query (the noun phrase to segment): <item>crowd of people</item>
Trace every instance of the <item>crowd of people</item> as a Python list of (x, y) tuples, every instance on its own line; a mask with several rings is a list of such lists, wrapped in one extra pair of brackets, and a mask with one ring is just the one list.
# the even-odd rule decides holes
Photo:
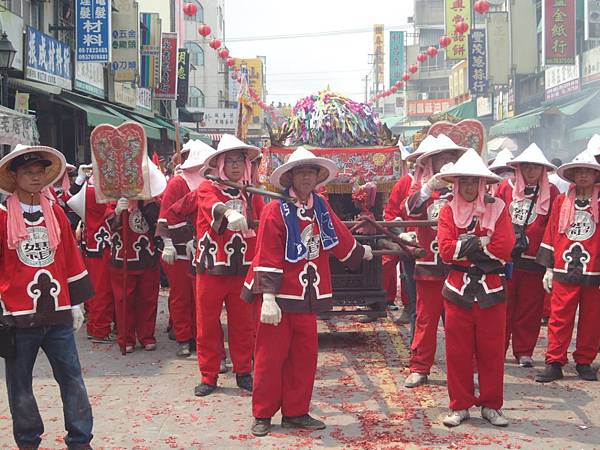
[[(332, 309), (333, 293), (329, 262), (331, 255), (353, 270), (374, 259), (371, 247), (360, 244), (341, 221), (320, 190), (338, 174), (334, 163), (299, 146), (270, 176), (270, 183), (284, 193), (284, 198), (268, 201), (234, 185), (256, 185), (261, 150), (225, 134), (216, 149), (194, 139), (184, 144), (177, 170), (168, 180), (149, 158), (149, 199), (120, 198), (104, 204), (98, 194), (97, 177), (91, 166), (68, 167), (64, 157), (57, 149), (41, 146), (18, 146), (0, 161), (0, 190), (8, 196), (0, 208), (0, 351), (6, 360), (6, 380), (15, 441), (20, 448), (38, 448), (44, 428), (32, 389), (32, 371), (40, 347), (49, 359), (63, 399), (68, 448), (91, 449), (92, 415), (73, 336), (85, 321), (88, 338), (97, 344), (119, 342), (125, 353), (156, 350), (155, 334), (161, 267), (169, 283), (168, 307), (172, 334), (177, 343), (176, 357), (187, 358), (196, 350), (200, 375), (193, 394), (206, 397), (218, 389), (218, 377), (228, 371), (221, 311), (226, 310), (228, 348), (238, 388), (252, 393), (253, 435), (268, 435), (272, 417), (281, 409), (282, 427), (321, 430), (326, 424), (309, 414), (317, 363), (317, 314)], [(400, 230), (399, 238), (426, 251), (425, 257), (410, 261), (384, 256), (382, 284), (390, 304), (396, 301), (400, 281), (404, 309), (399, 321), (411, 324), (410, 374), (403, 383), (407, 389), (426, 384), (435, 358), (439, 321), (443, 318), (449, 410), (442, 423), (451, 428), (469, 418), (470, 407), (481, 407), (481, 416), (495, 426), (509, 425), (502, 411), (505, 354), (510, 350), (521, 368), (534, 367), (533, 354), (543, 320), (547, 317), (548, 341), (544, 370), (536, 375), (538, 383), (561, 379), (578, 309), (579, 315), (574, 359), (580, 379), (597, 380), (592, 364), (600, 346), (600, 266), (598, 225), (600, 137), (593, 137), (585, 151), (566, 164), (550, 162), (535, 143), (514, 157), (506, 148), (488, 165), (475, 150), (462, 147), (445, 135), (427, 136), (411, 154), (401, 150), (405, 172), (391, 192), (385, 210), (384, 220), (430, 220), (438, 224)]]

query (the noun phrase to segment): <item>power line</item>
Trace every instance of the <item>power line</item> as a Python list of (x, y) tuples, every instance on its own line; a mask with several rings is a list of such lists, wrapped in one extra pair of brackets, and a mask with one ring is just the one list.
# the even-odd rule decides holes
[[(235, 42), (271, 40), (290, 39), (311, 38), (318, 37), (335, 36), (352, 34), (369, 33), (373, 32), (372, 26), (367, 28), (363, 28), (340, 30), (324, 31), (320, 32), (274, 35), (240, 37), (226, 38), (227, 43)], [(412, 28), (412, 25), (408, 24), (404, 24), (400, 25), (383, 27), (386, 30), (390, 30), (407, 29)]]

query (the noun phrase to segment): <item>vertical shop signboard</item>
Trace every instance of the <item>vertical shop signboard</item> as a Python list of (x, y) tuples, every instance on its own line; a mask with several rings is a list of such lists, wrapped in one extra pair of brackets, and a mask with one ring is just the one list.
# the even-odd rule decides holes
[[(468, 36), (471, 30), (472, 20), (471, 0), (445, 0), (445, 21), (446, 35), (452, 38), (452, 42), (446, 48), (446, 59), (453, 60), (462, 60), (467, 58), (469, 52), (468, 45)], [(467, 33), (456, 33), (455, 25), (460, 22), (466, 22), (469, 26)]]
[(177, 94), (177, 62), (178, 58), (177, 33), (163, 33), (161, 45), (161, 59), (160, 80), (154, 92), (154, 98), (158, 100), (176, 100)]
[(97, 62), (106, 63), (111, 61), (111, 7), (110, 0), (75, 0), (76, 40), (76, 61), (81, 62)]
[(574, 65), (576, 53), (576, 15), (575, 0), (542, 0), (543, 20), (543, 60), (545, 65)]
[(471, 30), (468, 40), (469, 46), (468, 73), (469, 89), (473, 95), (482, 95), (486, 93), (488, 89), (487, 66), (486, 30), (482, 29)]

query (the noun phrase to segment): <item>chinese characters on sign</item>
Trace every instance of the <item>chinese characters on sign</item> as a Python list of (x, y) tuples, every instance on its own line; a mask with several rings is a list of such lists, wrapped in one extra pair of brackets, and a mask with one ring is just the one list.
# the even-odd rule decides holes
[(237, 124), (238, 110), (235, 108), (201, 108), (197, 111), (204, 112), (203, 121), (201, 124), (202, 128), (218, 130), (222, 131), (235, 129)]
[(545, 96), (546, 100), (549, 100), (567, 95), (577, 91), (580, 89), (579, 71), (579, 59), (577, 56), (575, 65), (563, 65), (550, 67), (545, 70)]
[[(452, 38), (451, 44), (446, 47), (446, 58), (450, 60), (457, 60), (466, 59), (468, 54), (468, 36), (470, 32), (471, 20), (471, 0), (445, 0), (445, 21), (446, 35)], [(466, 22), (469, 26), (469, 32), (461, 34), (455, 32), (455, 25), (460, 22)]]
[(162, 33), (161, 60), (160, 81), (154, 93), (154, 98), (162, 100), (176, 100), (177, 93), (176, 89), (177, 77), (177, 57), (178, 53), (177, 42), (177, 33)]
[(543, 35), (544, 43), (543, 47), (544, 53), (544, 65), (570, 65), (575, 64), (575, 48), (576, 38), (575, 33), (576, 27), (575, 0), (544, 0), (542, 4), (543, 6), (543, 16), (544, 30)]
[(114, 80), (120, 82), (132, 82), (136, 80), (139, 72), (139, 52), (138, 33), (139, 25), (138, 4), (133, 0), (113, 0), (116, 10), (113, 14), (112, 23), (112, 56), (111, 69), (114, 75)]
[(102, 98), (105, 97), (104, 68), (102, 63), (96, 63), (76, 62), (75, 65), (74, 89), (80, 91)]
[(147, 88), (156, 88), (160, 79), (160, 64), (161, 42), (161, 20), (158, 13), (140, 13), (140, 22), (143, 26), (140, 33), (140, 53), (141, 57), (140, 64), (140, 86)]
[(398, 81), (402, 79), (405, 64), (404, 57), (404, 32), (400, 31), (390, 31), (390, 55), (389, 59), (390, 69), (390, 80), (389, 85), (392, 86)]
[(436, 113), (442, 112), (448, 109), (451, 105), (450, 100), (448, 99), (434, 99), (430, 100), (420, 100), (408, 101), (408, 117), (420, 117), (425, 118), (432, 115)]
[(82, 62), (110, 62), (110, 33), (111, 23), (110, 25), (111, 11), (110, 0), (75, 0), (76, 12), (76, 60)]
[(379, 85), (380, 84), (384, 83), (384, 25), (378, 24), (380, 25), (374, 25), (374, 62), (376, 81)]
[(481, 95), (487, 92), (488, 87), (487, 70), (486, 31), (482, 29), (471, 30), (469, 38), (469, 54), (468, 69), (469, 89), (473, 95)]
[(182, 49), (178, 49), (177, 66), (177, 96), (176, 107), (185, 107), (188, 101), (189, 81), (189, 53), (187, 49)]
[(34, 28), (28, 26), (26, 30), (27, 35), (26, 66), (25, 78), (54, 85), (63, 88), (72, 89), (72, 73), (71, 50), (69, 46), (41, 32)]

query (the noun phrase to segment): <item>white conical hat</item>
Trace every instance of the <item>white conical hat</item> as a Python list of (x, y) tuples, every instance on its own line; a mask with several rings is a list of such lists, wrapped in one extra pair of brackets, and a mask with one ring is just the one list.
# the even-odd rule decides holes
[(450, 138), (444, 134), (438, 134), (436, 141), (431, 141), (427, 148), (417, 159), (417, 164), (423, 165), (426, 160), (434, 155), (447, 151), (457, 151), (460, 153), (466, 152), (468, 148), (460, 146), (453, 142), (451, 138)]
[(498, 153), (492, 163), (488, 168), (494, 173), (506, 171), (508, 169), (512, 169), (506, 164), (512, 160), (513, 156), (512, 152), (508, 149), (505, 148)]
[(201, 171), (202, 175), (207, 169), (205, 165), (207, 158), (214, 154), (216, 150), (202, 141), (200, 140), (190, 140), (188, 143), (189, 156), (180, 166), (180, 170), (185, 170), (196, 169)]
[(588, 140), (587, 149), (589, 151), (591, 151), (594, 156), (600, 156), (600, 135), (596, 134), (595, 133), (589, 141)]
[(246, 152), (250, 161), (252, 161), (258, 157), (261, 153), (260, 149), (258, 147), (247, 144), (242, 141), (235, 136), (230, 134), (223, 134), (220, 140), (216, 151), (205, 160), (205, 165), (213, 168), (217, 168), (217, 158), (222, 154), (234, 150)]
[(586, 150), (576, 156), (571, 162), (563, 164), (557, 169), (556, 173), (563, 179), (569, 182), (573, 182), (571, 169), (580, 168), (590, 168), (600, 172), (600, 164), (597, 162), (593, 152)]
[(150, 193), (152, 198), (157, 197), (166, 189), (167, 183), (166, 178), (160, 169), (152, 162), (150, 158), (147, 158), (148, 162), (150, 187)]
[(431, 135), (427, 135), (421, 142), (417, 148), (404, 159), (407, 161), (413, 161), (415, 160), (424, 153), (435, 146), (437, 139), (436, 137)]
[(74, 211), (81, 219), (85, 224), (86, 193), (88, 182), (86, 181), (78, 192), (67, 200), (66, 203), (72, 211)]
[(313, 153), (301, 146), (300, 145), (289, 157), (287, 162), (276, 168), (270, 176), (271, 183), (278, 188), (284, 190), (291, 186), (292, 182), (291, 174), (291, 170), (296, 167), (303, 166), (316, 166), (320, 168), (318, 176), (316, 188), (323, 186), (333, 179), (338, 174), (338, 168), (332, 160), (325, 158), (315, 156)]
[(529, 163), (541, 165), (546, 167), (552, 170), (556, 170), (556, 166), (549, 162), (543, 152), (536, 143), (533, 143), (528, 147), (519, 155), (506, 164), (515, 169), (520, 163)]
[(468, 149), (451, 167), (435, 175), (438, 178), (450, 183), (454, 182), (456, 178), (463, 177), (473, 177), (484, 178), (487, 184), (492, 184), (502, 181), (502, 178), (490, 171), (478, 153), (473, 149)]
[(400, 143), (399, 144), (399, 148), (400, 154), (402, 161), (407, 161), (411, 153), (409, 153), (405, 146)]

